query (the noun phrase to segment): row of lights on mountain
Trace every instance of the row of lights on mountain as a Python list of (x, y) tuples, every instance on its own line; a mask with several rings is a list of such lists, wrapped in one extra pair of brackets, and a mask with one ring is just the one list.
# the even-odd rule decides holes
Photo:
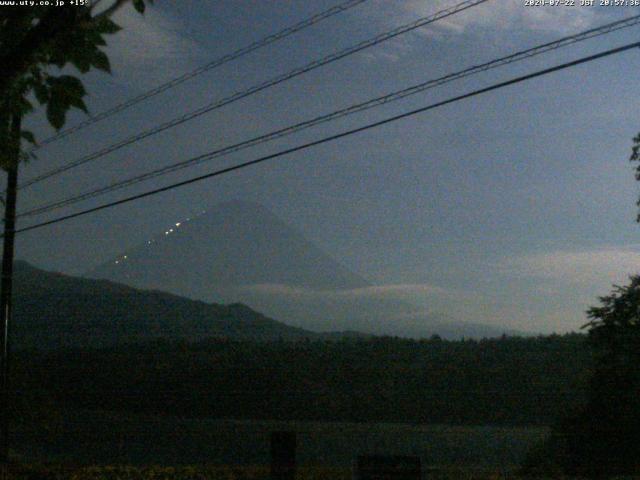
[[(192, 217), (187, 217), (186, 219), (180, 222), (175, 223), (175, 227), (170, 228), (164, 232), (164, 235), (167, 236), (176, 231), (179, 227), (185, 223), (190, 221)], [(128, 257), (127, 255), (123, 255), (123, 256), (115, 260), (114, 264), (119, 264), (124, 262)], [(207, 213), (204, 209), (193, 218), (196, 218)], [(152, 239), (147, 241), (147, 245), (153, 244), (156, 240)]]

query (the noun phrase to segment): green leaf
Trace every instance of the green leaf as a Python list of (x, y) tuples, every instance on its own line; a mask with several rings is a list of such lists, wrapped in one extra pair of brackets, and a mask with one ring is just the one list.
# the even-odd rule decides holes
[(86, 73), (90, 70), (92, 63), (92, 55), (86, 50), (75, 50), (70, 56), (70, 62), (82, 73)]
[(104, 71), (111, 74), (111, 69), (110, 62), (107, 56), (104, 52), (97, 50), (94, 56), (93, 65), (98, 69)]
[(82, 98), (78, 97), (74, 97), (69, 100), (70, 107), (71, 106), (72, 106), (81, 110), (86, 113), (88, 113), (88, 110), (86, 105)]
[(50, 124), (57, 130), (61, 129), (65, 123), (66, 117), (66, 111), (59, 102), (50, 101), (47, 105), (47, 118)]
[(50, 96), (49, 89), (45, 84), (37, 83), (34, 87), (34, 91), (36, 98), (41, 105), (46, 104), (49, 100)]
[(123, 29), (108, 17), (103, 17), (95, 21), (94, 26), (94, 31), (100, 34), (114, 34)]
[(83, 97), (86, 93), (84, 86), (79, 78), (69, 75), (62, 75), (57, 77), (51, 77), (47, 80), (51, 87), (51, 96), (63, 93), (66, 95)]
[(106, 46), (106, 42), (103, 38), (101, 33), (96, 30), (98, 29), (93, 28), (87, 30), (86, 35), (86, 41), (91, 44), (97, 47)]
[(34, 134), (30, 131), (26, 130), (22, 130), (24, 131), (21, 131), (21, 137), (31, 144), (36, 145), (37, 142), (36, 142)]
[(47, 79), (50, 89), (50, 97), (47, 106), (47, 117), (49, 121), (54, 128), (59, 129), (64, 125), (67, 111), (72, 107), (77, 108), (85, 112), (87, 111), (83, 98), (86, 92), (82, 83), (78, 78), (67, 75), (56, 77), (51, 77)]
[(23, 116), (33, 111), (33, 105), (27, 98), (23, 97), (20, 100), (19, 110), (21, 115)]
[(144, 14), (145, 8), (145, 4), (144, 0), (133, 0), (133, 5), (134, 7), (139, 13)]

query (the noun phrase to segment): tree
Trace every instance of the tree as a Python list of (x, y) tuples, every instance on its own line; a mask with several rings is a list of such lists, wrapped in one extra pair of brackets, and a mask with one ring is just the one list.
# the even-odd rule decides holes
[[(80, 79), (72, 75), (51, 72), (57, 67), (58, 71), (71, 64), (82, 74), (94, 68), (110, 72), (109, 59), (102, 49), (106, 44), (105, 36), (116, 33), (120, 28), (110, 17), (130, 0), (78, 0), (79, 6), (68, 2), (53, 6), (31, 6), (17, 5), (0, 7), (0, 167), (8, 174), (4, 201), (5, 205), (2, 270), (0, 290), (0, 415), (0, 462), (6, 463), (8, 456), (8, 413), (9, 331), (11, 312), (12, 279), (18, 170), (19, 163), (29, 157), (21, 149), (22, 140), (35, 144), (35, 136), (22, 128), (22, 118), (33, 110), (32, 98), (45, 107), (48, 120), (54, 128), (59, 129), (64, 125), (68, 109), (75, 108), (87, 112), (83, 98), (86, 92)], [(144, 12), (146, 0), (131, 0), (133, 5), (140, 13)]]
[[(556, 426), (547, 447), (542, 450), (546, 457), (553, 455), (565, 473), (600, 478), (618, 475), (640, 475), (640, 275), (634, 275), (627, 286), (615, 286), (610, 294), (600, 298), (600, 306), (590, 308), (587, 313), (589, 322), (582, 327), (588, 330), (589, 344), (594, 355), (594, 365), (589, 387), (587, 403), (578, 414), (569, 417)], [(635, 179), (640, 182), (640, 133), (634, 137), (630, 161), (638, 163), (635, 169)], [(640, 224), (640, 211), (635, 218)], [(640, 208), (640, 198), (636, 203)]]
[[(638, 133), (633, 139), (632, 153), (629, 160), (632, 162), (638, 162), (635, 171), (635, 179), (640, 182), (640, 133)], [(636, 217), (636, 221), (640, 224), (640, 211)], [(636, 205), (640, 207), (640, 199), (636, 201)]]
[[(610, 294), (600, 298), (600, 306), (590, 308), (587, 313), (589, 322), (582, 327), (588, 330), (588, 340), (594, 356), (594, 365), (589, 385), (586, 405), (577, 414), (567, 418), (555, 428), (548, 447), (544, 451), (546, 456), (554, 455), (565, 473), (600, 478), (618, 475), (640, 475), (640, 275), (634, 275), (627, 286), (615, 286)], [(640, 133), (634, 138), (630, 161), (639, 163), (635, 170), (635, 179), (640, 182)], [(640, 224), (640, 212), (635, 219)], [(636, 203), (640, 208), (640, 199)]]
[(588, 396), (586, 404), (579, 413), (565, 420), (555, 429), (554, 450), (566, 474), (602, 478), (618, 475), (640, 475), (640, 276), (632, 276), (628, 286), (615, 286), (611, 294), (600, 298), (601, 306), (589, 308), (588, 315), (590, 320), (583, 328), (588, 329), (588, 339), (594, 355), (594, 365), (588, 389)]
[[(100, 0), (92, 2), (84, 1), (84, 6), (3, 6), (0, 10), (0, 63), (2, 70), (0, 81), (0, 95), (5, 107), (0, 130), (0, 160), (4, 169), (11, 160), (5, 149), (11, 145), (8, 115), (17, 113), (24, 115), (33, 109), (27, 95), (33, 93), (39, 103), (46, 106), (48, 120), (57, 130), (64, 125), (66, 112), (72, 107), (87, 111), (83, 99), (85, 92), (81, 81), (73, 75), (52, 75), (52, 67), (62, 68), (70, 64), (83, 74), (94, 68), (108, 72), (110, 68), (108, 57), (102, 49), (106, 44), (104, 36), (115, 33), (121, 29), (110, 17), (130, 0)], [(136, 9), (143, 14), (145, 7), (144, 0), (132, 0)], [(34, 137), (28, 133), (21, 137), (33, 143)]]
[(591, 308), (588, 313), (591, 320), (585, 327), (589, 329), (589, 340), (595, 354), (595, 368), (591, 379), (588, 404), (585, 412), (587, 433), (591, 434), (590, 443), (597, 445), (596, 449), (592, 448), (590, 461), (595, 467), (596, 472), (602, 472), (618, 474), (640, 474), (640, 275), (631, 277), (629, 285), (622, 287), (616, 286), (610, 295), (600, 298), (602, 306)]

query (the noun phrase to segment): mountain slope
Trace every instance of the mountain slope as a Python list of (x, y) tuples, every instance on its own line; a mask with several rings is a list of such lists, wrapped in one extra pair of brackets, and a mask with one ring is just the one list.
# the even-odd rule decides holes
[(87, 276), (120, 280), (129, 284), (160, 289), (203, 300), (214, 300), (217, 294), (209, 286), (234, 287), (269, 284), (292, 285), (303, 288), (332, 289), (348, 289), (366, 287), (368, 283), (336, 262), (261, 205), (244, 202), (228, 202), (217, 206), (213, 209), (179, 223), (151, 240), (88, 272)]
[(242, 304), (223, 305), (200, 302), (157, 291), (145, 291), (103, 280), (92, 280), (43, 271), (19, 260), (15, 266), (14, 307), (14, 317), (12, 333), (16, 346), (48, 348), (90, 346), (94, 347), (109, 346), (117, 343), (164, 338), (170, 339), (197, 340), (209, 337), (260, 340), (315, 338), (316, 334), (272, 320)]
[(140, 288), (157, 289), (208, 302), (229, 303), (241, 302), (269, 316), (299, 327), (317, 331), (356, 330), (373, 334), (424, 337), (438, 334), (446, 338), (500, 336), (505, 330), (485, 325), (450, 321), (448, 317), (427, 312), (407, 302), (377, 294), (374, 286), (363, 278), (351, 272), (261, 205), (236, 201), (222, 204), (174, 226), (156, 237), (87, 272), (88, 277), (106, 279)]

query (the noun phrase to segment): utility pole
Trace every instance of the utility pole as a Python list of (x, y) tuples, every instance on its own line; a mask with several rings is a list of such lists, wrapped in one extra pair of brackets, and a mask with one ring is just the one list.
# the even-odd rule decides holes
[(18, 166), (20, 158), (20, 142), (21, 120), (20, 114), (13, 114), (11, 120), (11, 127), (9, 141), (10, 145), (9, 154), (12, 158), (6, 163), (7, 183), (5, 205), (3, 247), (2, 267), (0, 287), (0, 405), (0, 463), (6, 466), (8, 462), (9, 430), (9, 410), (10, 402), (9, 387), (10, 335), (12, 300), (12, 288), (16, 207)]

